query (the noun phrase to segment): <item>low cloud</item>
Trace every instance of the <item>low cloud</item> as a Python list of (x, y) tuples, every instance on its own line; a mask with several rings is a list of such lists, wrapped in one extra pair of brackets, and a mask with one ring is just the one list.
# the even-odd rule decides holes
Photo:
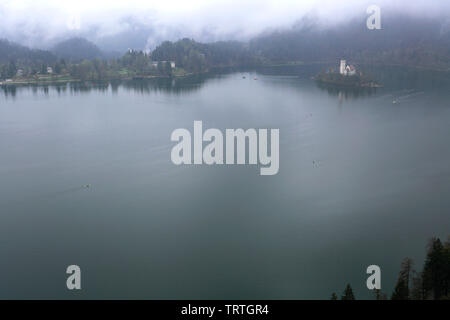
[(74, 36), (83, 36), (106, 46), (114, 42), (114, 37), (126, 35), (130, 45), (151, 48), (166, 39), (173, 40), (183, 37), (190, 37), (202, 41), (229, 40), (229, 39), (246, 40), (264, 31), (279, 28), (288, 28), (307, 15), (313, 17), (322, 25), (335, 25), (366, 14), (365, 9), (370, 4), (376, 4), (387, 10), (395, 10), (407, 13), (423, 15), (440, 15), (444, 12), (450, 12), (449, 0), (429, 1), (383, 0), (370, 2), (354, 0), (343, 1), (325, 0), (204, 0), (182, 1), (169, 0), (148, 1), (130, 0), (126, 1), (96, 0), (59, 1), (55, 0), (0, 0), (0, 38), (4, 38), (34, 47), (48, 47), (62, 39)]

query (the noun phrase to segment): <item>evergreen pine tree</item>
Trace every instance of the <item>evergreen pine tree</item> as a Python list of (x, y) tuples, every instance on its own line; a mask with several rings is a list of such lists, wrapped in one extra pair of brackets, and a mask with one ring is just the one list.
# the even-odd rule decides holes
[(409, 293), (408, 288), (403, 278), (400, 277), (398, 280), (391, 298), (393, 300), (408, 300), (409, 296)]
[(398, 280), (396, 286), (392, 295), (392, 300), (408, 300), (410, 296), (410, 284), (413, 272), (412, 266), (413, 262), (410, 258), (405, 258), (402, 262)]
[(347, 285), (341, 298), (341, 300), (355, 300), (355, 299), (352, 288), (351, 288), (350, 284), (347, 284)]
[(430, 242), (423, 273), (425, 290), (431, 292), (433, 299), (437, 300), (446, 295), (446, 275), (448, 271), (444, 269), (446, 268), (445, 253), (444, 247), (441, 242), (439, 238), (432, 238)]
[(413, 277), (412, 278), (412, 288), (410, 294), (410, 298), (413, 300), (426, 300), (427, 298), (427, 290), (425, 289), (423, 277), (423, 273), (421, 272), (419, 273), (414, 273)]

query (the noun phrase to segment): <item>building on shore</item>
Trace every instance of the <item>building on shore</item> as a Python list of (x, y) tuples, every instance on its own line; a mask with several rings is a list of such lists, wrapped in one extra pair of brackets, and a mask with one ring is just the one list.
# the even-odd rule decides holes
[(166, 63), (170, 63), (172, 69), (173, 69), (177, 66), (176, 65), (174, 61), (153, 61), (152, 64), (155, 67), (157, 67), (159, 62), (163, 63), (165, 65)]

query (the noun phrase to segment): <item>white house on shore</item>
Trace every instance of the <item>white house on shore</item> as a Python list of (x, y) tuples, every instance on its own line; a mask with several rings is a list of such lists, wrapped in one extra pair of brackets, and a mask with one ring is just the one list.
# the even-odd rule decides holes
[(346, 60), (341, 60), (340, 63), (340, 74), (346, 76), (351, 76), (356, 74), (356, 68), (352, 65), (347, 65)]
[(152, 63), (154, 67), (157, 67), (159, 62), (164, 63), (162, 64), (170, 63), (172, 69), (173, 69), (177, 66), (176, 65), (174, 61), (153, 61), (153, 63)]

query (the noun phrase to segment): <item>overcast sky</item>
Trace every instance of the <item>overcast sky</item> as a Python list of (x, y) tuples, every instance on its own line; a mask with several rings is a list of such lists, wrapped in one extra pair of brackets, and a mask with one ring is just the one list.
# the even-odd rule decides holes
[(125, 33), (132, 34), (133, 30), (153, 30), (147, 36), (148, 45), (151, 46), (162, 39), (174, 40), (174, 37), (192, 37), (198, 40), (216, 40), (233, 39), (244, 40), (268, 29), (289, 27), (306, 15), (317, 18), (322, 24), (336, 24), (358, 16), (367, 17), (365, 10), (369, 4), (376, 4), (386, 10), (392, 9), (424, 15), (440, 14), (444, 12), (450, 12), (450, 0), (375, 0), (371, 1), (359, 0), (347, 0), (343, 1), (329, 0), (171, 0), (146, 1), (132, 0), (121, 1), (107, 0), (0, 0), (0, 38), (5, 38), (35, 47), (43, 47), (60, 39), (76, 35), (86, 36), (92, 39), (106, 38)]

